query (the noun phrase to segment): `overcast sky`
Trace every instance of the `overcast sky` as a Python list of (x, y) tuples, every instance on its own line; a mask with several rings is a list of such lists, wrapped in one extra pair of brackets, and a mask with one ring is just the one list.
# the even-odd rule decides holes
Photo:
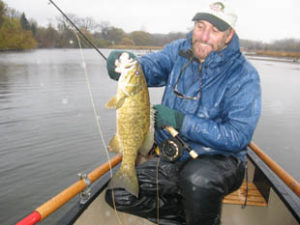
[[(102, 0), (52, 0), (66, 13), (72, 13), (80, 17), (92, 17), (99, 23), (105, 21), (109, 22), (111, 26), (121, 28), (126, 32), (130, 32), (136, 30), (143, 30), (152, 33), (186, 32), (192, 28), (193, 24), (191, 20), (195, 13), (201, 10), (201, 6), (208, 1), (204, 0)], [(282, 1), (270, 0), (231, 0), (232, 5), (236, 8), (238, 19), (236, 30), (241, 39), (245, 39), (256, 40), (268, 42), (275, 40), (287, 38), (295, 38), (300, 39), (300, 0), (286, 0)], [(61, 14), (50, 4), (48, 0), (2, 0), (10, 7), (24, 13), (28, 19), (33, 19), (37, 21), (39, 25), (46, 26), (50, 23), (55, 24), (57, 16)]]

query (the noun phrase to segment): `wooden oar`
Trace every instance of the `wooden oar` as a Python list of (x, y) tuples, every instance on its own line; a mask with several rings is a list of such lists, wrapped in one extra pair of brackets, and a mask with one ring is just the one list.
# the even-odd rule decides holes
[[(75, 183), (54, 197), (39, 207), (33, 212), (15, 225), (33, 225), (43, 220), (62, 206), (75, 196), (85, 189), (87, 185), (84, 180), (80, 180)], [(88, 178), (92, 184), (94, 182), (107, 172), (112, 168), (121, 162), (122, 158), (121, 153), (113, 158), (108, 162), (95, 169), (95, 170), (88, 174)]]
[(252, 141), (249, 145), (250, 149), (258, 155), (268, 166), (289, 188), (299, 197), (300, 197), (300, 186), (299, 182), (298, 182), (281, 167), (266, 154), (253, 142)]

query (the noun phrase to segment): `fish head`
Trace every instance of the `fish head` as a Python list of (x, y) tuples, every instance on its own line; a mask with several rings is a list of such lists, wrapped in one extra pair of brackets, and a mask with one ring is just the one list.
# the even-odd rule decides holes
[(121, 71), (121, 75), (119, 79), (118, 84), (122, 91), (127, 95), (133, 95), (138, 91), (136, 90), (140, 90), (143, 84), (144, 77), (142, 69), (140, 64), (135, 60), (131, 61), (126, 63), (127, 64), (122, 65)]
[(143, 77), (143, 73), (142, 72), (141, 67), (137, 61), (133, 61), (135, 62), (133, 64), (129, 66), (129, 70), (128, 71), (125, 75), (125, 79), (127, 84), (132, 85), (136, 85), (140, 83)]

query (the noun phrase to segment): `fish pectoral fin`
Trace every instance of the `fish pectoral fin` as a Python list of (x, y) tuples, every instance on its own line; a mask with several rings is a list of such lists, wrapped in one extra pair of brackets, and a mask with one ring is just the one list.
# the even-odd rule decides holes
[(121, 98), (117, 99), (116, 96), (115, 96), (108, 101), (105, 106), (106, 108), (111, 109), (117, 109), (121, 107), (123, 106), (121, 105), (123, 105), (125, 101), (127, 96), (125, 95), (124, 94)]
[(126, 170), (126, 171), (121, 169), (122, 167), (116, 172), (118, 173), (114, 174), (108, 185), (108, 189), (119, 188), (123, 188), (136, 197), (138, 197), (139, 193), (139, 186), (137, 177), (135, 169), (130, 170)]
[(109, 100), (106, 104), (105, 107), (111, 109), (117, 108), (116, 107), (117, 103), (117, 99), (115, 95), (114, 97)]
[(108, 150), (112, 152), (119, 153), (121, 153), (122, 152), (120, 146), (119, 142), (118, 137), (116, 134), (110, 141), (108, 146)]
[(125, 101), (127, 97), (126, 95), (122, 96), (116, 103), (116, 109), (117, 109), (121, 108)]

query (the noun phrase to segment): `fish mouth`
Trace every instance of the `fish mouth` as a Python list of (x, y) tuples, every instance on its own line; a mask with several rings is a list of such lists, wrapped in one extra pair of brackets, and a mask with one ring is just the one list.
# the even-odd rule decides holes
[(120, 57), (115, 61), (115, 65), (116, 67), (115, 71), (119, 73), (126, 73), (130, 70), (137, 64), (137, 60), (130, 58), (129, 54), (127, 52), (123, 52)]

